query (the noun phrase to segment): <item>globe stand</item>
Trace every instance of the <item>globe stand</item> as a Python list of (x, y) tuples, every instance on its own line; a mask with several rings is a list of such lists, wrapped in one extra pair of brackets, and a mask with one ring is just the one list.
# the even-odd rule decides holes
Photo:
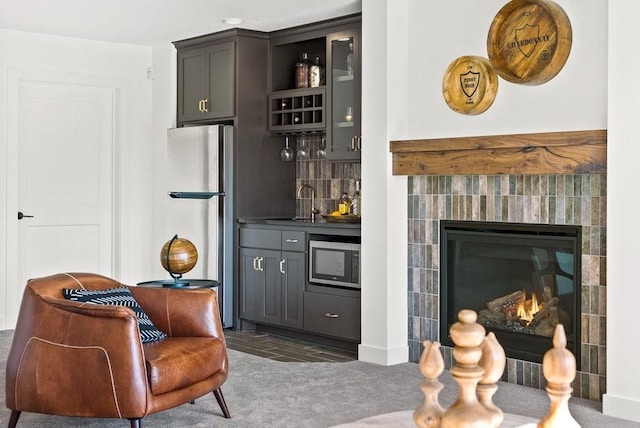
[(166, 253), (166, 262), (167, 270), (174, 281), (173, 286), (178, 287), (186, 284), (180, 284), (182, 276), (182, 273), (174, 273), (171, 268), (170, 258), (171, 252), (171, 248), (174, 243), (178, 238), (177, 234), (169, 241)]

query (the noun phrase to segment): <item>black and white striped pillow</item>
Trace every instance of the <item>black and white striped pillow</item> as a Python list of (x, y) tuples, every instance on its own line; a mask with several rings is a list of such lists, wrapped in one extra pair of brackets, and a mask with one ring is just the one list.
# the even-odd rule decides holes
[(106, 305), (117, 305), (129, 307), (134, 311), (137, 319), (142, 343), (148, 343), (164, 339), (168, 336), (158, 329), (139, 305), (128, 288), (123, 287), (101, 290), (69, 289), (63, 288), (63, 294), (66, 299), (75, 301)]

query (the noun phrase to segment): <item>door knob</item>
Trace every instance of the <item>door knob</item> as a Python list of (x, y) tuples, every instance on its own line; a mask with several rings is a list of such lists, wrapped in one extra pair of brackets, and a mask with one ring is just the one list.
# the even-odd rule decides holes
[(33, 216), (31, 215), (26, 215), (19, 211), (18, 214), (18, 220), (20, 220), (24, 218), (33, 218)]

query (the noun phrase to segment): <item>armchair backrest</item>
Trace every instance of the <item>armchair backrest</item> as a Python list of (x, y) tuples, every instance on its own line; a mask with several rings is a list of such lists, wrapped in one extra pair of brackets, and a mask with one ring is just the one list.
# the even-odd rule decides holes
[[(148, 388), (143, 350), (138, 331), (137, 319), (130, 309), (118, 306), (84, 304), (65, 300), (61, 290), (67, 288), (105, 289), (123, 286), (118, 282), (100, 275), (81, 273), (61, 274), (29, 280), (25, 288), (13, 340), (7, 361), (6, 376), (7, 407), (17, 410), (73, 416), (119, 417), (123, 414), (145, 413)], [(99, 381), (92, 383), (99, 376)]]

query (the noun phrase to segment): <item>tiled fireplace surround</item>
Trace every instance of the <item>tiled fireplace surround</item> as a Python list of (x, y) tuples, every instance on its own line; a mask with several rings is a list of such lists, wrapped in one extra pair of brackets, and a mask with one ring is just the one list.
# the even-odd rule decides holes
[[(606, 175), (600, 174), (580, 175), (464, 175), (410, 176), (408, 180), (408, 312), (408, 333), (410, 361), (419, 362), (423, 340), (437, 341), (439, 328), (439, 220), (459, 220), (582, 225), (582, 264), (581, 367), (573, 384), (575, 396), (600, 401), (606, 385), (606, 208)], [(503, 381), (542, 389), (545, 385), (541, 364), (508, 358)], [(450, 367), (453, 362), (451, 348), (443, 347), (446, 366)]]

